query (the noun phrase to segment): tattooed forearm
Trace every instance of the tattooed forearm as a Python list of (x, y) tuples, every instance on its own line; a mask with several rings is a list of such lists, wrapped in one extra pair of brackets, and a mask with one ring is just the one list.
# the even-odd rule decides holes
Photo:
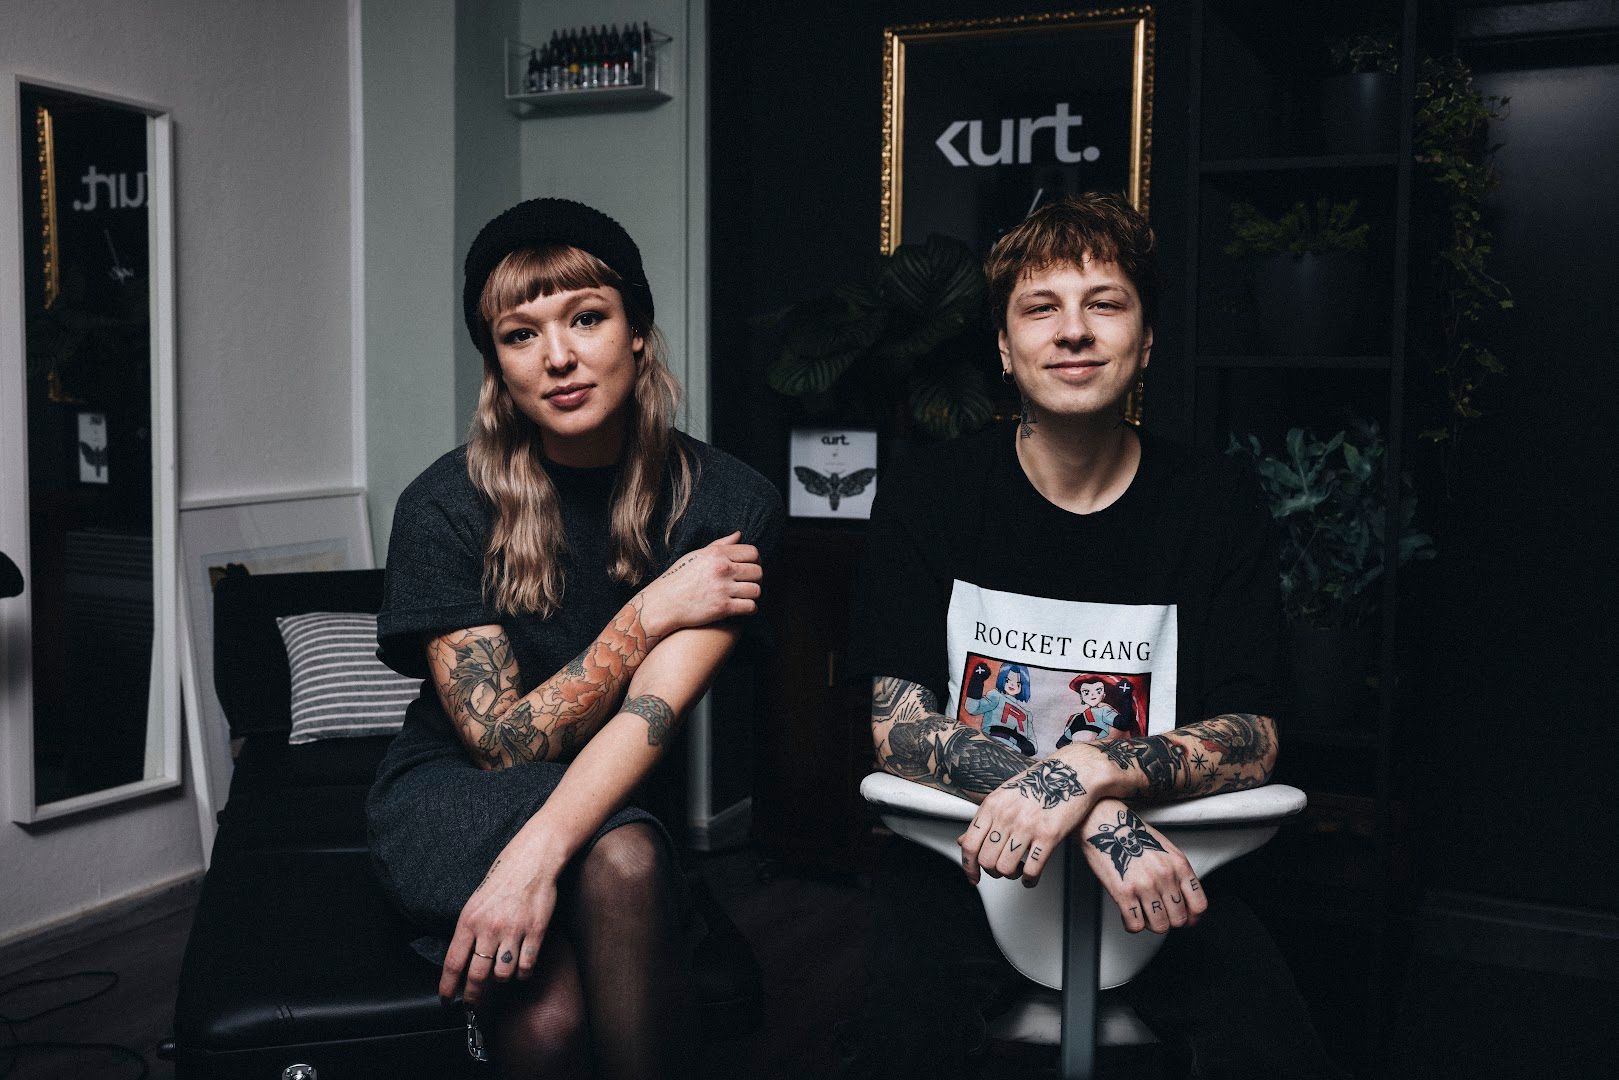
[(675, 720), (674, 710), (661, 698), (655, 695), (646, 694), (627, 700), (618, 711), (639, 716), (648, 724), (647, 739), (649, 746), (661, 746), (666, 742)]
[(429, 658), (440, 699), (469, 752), (483, 768), (500, 769), (535, 760), (559, 760), (572, 756), (604, 724), (630, 677), (656, 642), (641, 622), (641, 599), (637, 597), (619, 611), (595, 641), (554, 675), (525, 696), (518, 693), (519, 673), (508, 636), (500, 627), (480, 627), (435, 637), (428, 645)]
[(976, 730), (953, 721), (938, 712), (937, 700), (926, 688), (900, 679), (879, 677), (873, 680), (872, 721), (878, 764), (888, 772), (978, 800), (1027, 768), (1030, 761), (1014, 750), (979, 734)]
[(1098, 827), (1098, 832), (1086, 838), (1088, 843), (1111, 858), (1113, 864), (1120, 877), (1124, 876), (1131, 861), (1149, 850), (1164, 851), (1162, 844), (1148, 830), (1144, 822), (1131, 809), (1125, 808), (1117, 812), (1116, 824), (1103, 824)]
[(1224, 714), (1156, 736), (1089, 744), (1130, 777), (1123, 797), (1173, 798), (1245, 789), (1267, 783), (1274, 767), (1276, 748), (1274, 723), (1269, 717), (1253, 714)]
[(1052, 809), (1068, 799), (1087, 793), (1077, 773), (1069, 766), (1059, 760), (1048, 759), (1004, 786), (1040, 803), (1044, 809)]

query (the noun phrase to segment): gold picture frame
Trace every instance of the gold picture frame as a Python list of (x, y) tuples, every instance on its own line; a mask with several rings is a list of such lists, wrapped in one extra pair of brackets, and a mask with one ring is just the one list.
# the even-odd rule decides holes
[(41, 209), (41, 247), (44, 305), (48, 309), (53, 305), (60, 292), (59, 254), (55, 180), (56, 175), (54, 121), (49, 109), (43, 105), (37, 105), (35, 111), (36, 157), (39, 174)]
[[(913, 184), (924, 178), (905, 159), (908, 114), (917, 112), (915, 99), (908, 101), (908, 75), (916, 69), (910, 52), (920, 46), (952, 61), (942, 82), (961, 89), (961, 108), (983, 107), (1015, 100), (1017, 89), (1028, 84), (1032, 95), (1041, 93), (1039, 74), (1050, 67), (1019, 67), (1017, 83), (990, 77), (976, 81), (960, 77), (968, 58), (986, 72), (1001, 71), (1000, 60), (1014, 56), (1018, 45), (1059, 52), (1071, 44), (1075, 50), (1076, 72), (1055, 76), (1079, 81), (1101, 69), (1100, 79), (1128, 69), (1129, 87), (1102, 86), (1098, 94), (1115, 94), (1119, 100), (1104, 103), (1102, 120), (1108, 129), (1108, 150), (1086, 146), (1085, 165), (1107, 157), (1107, 168), (1095, 170), (1102, 187), (1123, 192), (1145, 214), (1149, 203), (1155, 31), (1154, 10), (1150, 4), (1090, 10), (910, 24), (884, 29), (883, 135), (880, 246), (889, 254), (904, 240), (907, 171)], [(973, 120), (971, 162), (947, 138), (970, 122), (952, 124), (933, 142), (947, 159), (948, 170), (930, 161), (933, 176), (954, 183), (959, 166), (988, 165), (1033, 166), (1031, 149), (1041, 130), (1052, 130), (1053, 149), (1082, 118), (1068, 115), (1066, 101), (1053, 115), (1018, 119), (1018, 153), (1012, 153), (1012, 118), (1001, 119), (1000, 156), (987, 161), (980, 151), (983, 118)], [(960, 226), (943, 229), (981, 249), (987, 248), (982, 230)], [(1114, 151), (1121, 123), (1128, 125), (1128, 165), (1119, 166)], [(1079, 47), (1090, 46), (1104, 63), (1087, 68), (1077, 65)], [(1063, 182), (1084, 184), (1081, 170), (1070, 168)], [(1071, 167), (1079, 160), (1062, 158)], [(1000, 221), (1010, 215), (1003, 206)]]

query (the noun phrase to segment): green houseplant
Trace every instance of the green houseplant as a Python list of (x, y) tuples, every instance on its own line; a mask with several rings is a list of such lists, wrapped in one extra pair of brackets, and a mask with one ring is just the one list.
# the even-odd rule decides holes
[[(1386, 543), (1391, 521), (1384, 504), (1384, 444), (1376, 424), (1360, 422), (1325, 439), (1299, 427), (1288, 430), (1281, 453), (1268, 453), (1256, 436), (1231, 436), (1227, 453), (1253, 466), (1280, 536), (1280, 577), (1284, 608), (1290, 628), (1294, 674), (1302, 713), (1319, 719), (1346, 720), (1364, 695), (1369, 617), (1376, 608), (1376, 585), (1386, 572)], [(1398, 565), (1435, 557), (1432, 539), (1415, 527), (1416, 499), (1409, 476), (1403, 476), (1399, 505), (1391, 520), (1398, 539)]]
[(767, 383), (779, 393), (802, 400), (806, 414), (862, 422), (906, 436), (914, 430), (942, 439), (981, 427), (992, 418), (991, 385), (983, 359), (994, 355), (985, 314), (985, 283), (978, 260), (966, 243), (934, 234), (921, 244), (905, 244), (878, 261), (866, 278), (839, 287), (834, 293), (805, 300), (771, 317), (780, 330), (780, 351), (767, 372)]
[(1356, 221), (1357, 201), (1336, 202), (1321, 196), (1313, 203), (1297, 202), (1276, 218), (1268, 217), (1251, 204), (1237, 201), (1231, 209), (1231, 239), (1223, 248), (1228, 257), (1252, 260), (1254, 297), (1258, 312), (1257, 328), (1266, 349), (1284, 355), (1332, 355), (1353, 351), (1356, 330), (1364, 324), (1361, 310), (1368, 280), (1364, 261), (1370, 224)]

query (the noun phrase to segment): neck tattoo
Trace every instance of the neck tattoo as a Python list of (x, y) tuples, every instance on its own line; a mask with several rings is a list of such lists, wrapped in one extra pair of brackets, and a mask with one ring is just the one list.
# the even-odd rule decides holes
[(1034, 426), (1037, 422), (1033, 406), (1027, 396), (1023, 395), (1021, 399), (1021, 407), (1019, 419), (1020, 431), (1020, 437), (1024, 439), (1031, 438), (1034, 434)]

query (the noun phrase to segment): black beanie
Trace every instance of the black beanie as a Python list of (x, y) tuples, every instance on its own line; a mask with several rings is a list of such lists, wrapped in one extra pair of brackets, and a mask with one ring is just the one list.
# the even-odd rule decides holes
[[(593, 255), (622, 278), (621, 291), (638, 301), (650, 320), (653, 313), (653, 302), (638, 248), (622, 226), (608, 215), (576, 201), (557, 198), (535, 198), (511, 207), (485, 225), (472, 243), (465, 260), (463, 298), (465, 321), (473, 340), (482, 350), (480, 300), (489, 275), (506, 256), (517, 249), (538, 247), (552, 243), (566, 244)], [(644, 334), (650, 327), (636, 327)]]

